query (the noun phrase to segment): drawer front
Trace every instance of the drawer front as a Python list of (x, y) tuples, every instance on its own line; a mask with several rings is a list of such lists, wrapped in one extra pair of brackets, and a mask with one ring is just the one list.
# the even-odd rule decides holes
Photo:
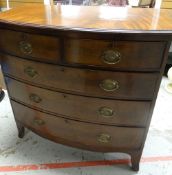
[(67, 119), (64, 119), (60, 117), (54, 117), (53, 115), (49, 115), (32, 109), (24, 106), (12, 101), (12, 104), (16, 119), (27, 127), (31, 129), (35, 132), (38, 133), (44, 137), (46, 137), (60, 143), (76, 146), (87, 149), (92, 149), (98, 151), (108, 151), (108, 152), (119, 149), (123, 150), (128, 149), (138, 149), (141, 145), (145, 129), (141, 128), (118, 127), (102, 125), (85, 123)]
[(11, 98), (30, 106), (40, 110), (49, 112), (54, 114), (63, 116), (67, 118), (94, 123), (114, 125), (133, 126), (141, 126), (145, 128), (151, 102), (133, 101), (107, 100), (103, 99), (93, 98), (67, 94), (56, 92), (36, 87), (26, 84), (20, 82), (6, 77), (7, 87), (8, 85), (8, 91)]
[(4, 34), (0, 36), (0, 49), (4, 52), (17, 56), (22, 57), (29, 58), (34, 60), (38, 60), (53, 63), (57, 63), (60, 58), (60, 49), (59, 40), (58, 38), (40, 35), (29, 34), (25, 33), (7, 30), (0, 29), (0, 33)]
[[(147, 42), (125, 41), (115, 41), (113, 42), (109, 41), (82, 39), (84, 40), (74, 39), (66, 39), (65, 42), (65, 59), (68, 63), (88, 65), (94, 66), (109, 67), (119, 69), (133, 70), (137, 70), (141, 71), (142, 69), (146, 70), (153, 69), (159, 69), (161, 65), (162, 60), (165, 46), (165, 42)], [(151, 51), (149, 51), (150, 49), (151, 47)]]
[(56, 66), (20, 59), (14, 57), (6, 56), (3, 62), (3, 69), (4, 73), (10, 75), (19, 79), (23, 81), (55, 90), (60, 91), (71, 93), (84, 95), (89, 96), (110, 98), (125, 99), (133, 99), (150, 100), (153, 98), (154, 90), (156, 83), (157, 78), (159, 74), (155, 73), (133, 73), (102, 71), (98, 71), (86, 69), (69, 68), (60, 66)]

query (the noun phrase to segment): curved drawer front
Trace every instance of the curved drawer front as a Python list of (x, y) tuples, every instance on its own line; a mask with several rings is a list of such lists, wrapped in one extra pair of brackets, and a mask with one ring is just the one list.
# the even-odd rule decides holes
[[(66, 39), (65, 42), (65, 59), (68, 63), (88, 65), (104, 67), (108, 67), (120, 69), (131, 70), (136, 70), (141, 71), (142, 69), (146, 70), (153, 69), (159, 69), (161, 65), (161, 61), (163, 56), (165, 46), (165, 42), (156, 42), (122, 41), (110, 41), (82, 39)], [(150, 49), (151, 47), (151, 52), (149, 51)]]
[(43, 35), (38, 35), (30, 34), (19, 32), (7, 30), (0, 29), (0, 33), (3, 33), (0, 38), (0, 49), (4, 52), (21, 57), (29, 58), (34, 60), (38, 60), (53, 63), (57, 63), (60, 58), (60, 52), (59, 39), (54, 37), (51, 37)]
[(61, 93), (56, 92), (28, 85), (14, 80), (6, 77), (7, 87), (8, 85), (9, 94), (11, 98), (30, 106), (36, 108), (40, 110), (49, 112), (57, 115), (57, 114), (65, 117), (77, 120), (95, 123), (112, 125), (114, 124), (126, 126), (140, 126), (145, 127), (149, 111), (150, 106), (150, 102), (132, 101), (109, 100), (94, 98), (80, 96)]
[(141, 145), (144, 133), (144, 128), (137, 128), (106, 126), (107, 125), (90, 124), (82, 122), (78, 122), (73, 120), (65, 119), (58, 117), (54, 117), (53, 115), (49, 115), (32, 109), (24, 106), (12, 101), (12, 104), (16, 119), (26, 126), (42, 136), (53, 140), (60, 143), (64, 143), (69, 145), (76, 146), (87, 149), (90, 149), (98, 151), (106, 151), (111, 152), (109, 151), (120, 149), (124, 151), (126, 149), (138, 149)]
[(103, 71), (97, 71), (86, 69), (69, 68), (65, 67), (52, 65), (30, 61), (17, 58), (9, 56), (4, 56), (3, 67), (4, 73), (20, 79), (23, 81), (35, 84), (36, 85), (60, 91), (89, 96), (101, 97), (123, 99), (136, 99), (151, 100), (153, 96), (157, 78), (159, 74), (155, 73), (131, 73)]

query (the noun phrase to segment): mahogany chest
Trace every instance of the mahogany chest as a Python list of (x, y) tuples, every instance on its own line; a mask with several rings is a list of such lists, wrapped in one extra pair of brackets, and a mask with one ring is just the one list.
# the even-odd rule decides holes
[(19, 137), (23, 137), (25, 127), (46, 138), (62, 144), (94, 151), (105, 152), (121, 152), (128, 153), (131, 157), (132, 168), (137, 171), (139, 168), (139, 163), (150, 123), (152, 114), (156, 99), (172, 36), (172, 11), (151, 9), (136, 9), (124, 8), (102, 7), (56, 6), (28, 5), (3, 12), (0, 16), (0, 56), (1, 64), (15, 118), (19, 133)]

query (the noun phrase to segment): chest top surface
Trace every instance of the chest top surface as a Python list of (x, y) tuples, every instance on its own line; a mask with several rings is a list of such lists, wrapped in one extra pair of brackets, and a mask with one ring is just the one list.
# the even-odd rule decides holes
[(30, 26), (41, 27), (45, 26), (48, 28), (54, 28), (67, 30), (97, 31), (95, 32), (106, 31), (117, 32), (122, 31), (130, 33), (148, 33), (172, 33), (172, 11), (165, 9), (156, 9), (134, 8), (108, 7), (106, 6), (68, 6), (58, 5), (54, 6), (36, 5), (27, 5), (15, 8), (11, 10), (4, 12), (0, 14), (0, 23), (4, 23), (21, 25)]

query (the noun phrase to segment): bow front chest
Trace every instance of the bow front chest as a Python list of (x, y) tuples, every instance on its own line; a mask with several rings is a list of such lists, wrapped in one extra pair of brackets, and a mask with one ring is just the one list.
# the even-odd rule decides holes
[(121, 152), (128, 153), (131, 157), (132, 168), (137, 171), (139, 168), (139, 163), (150, 122), (169, 48), (172, 37), (172, 11), (167, 10), (145, 9), (116, 8), (112, 7), (97, 7), (59, 6), (28, 5), (20, 7), (1, 13), (0, 18), (0, 58), (3, 72), (20, 137), (24, 137), (24, 128), (26, 127), (41, 136), (59, 143), (88, 150), (103, 152)]

